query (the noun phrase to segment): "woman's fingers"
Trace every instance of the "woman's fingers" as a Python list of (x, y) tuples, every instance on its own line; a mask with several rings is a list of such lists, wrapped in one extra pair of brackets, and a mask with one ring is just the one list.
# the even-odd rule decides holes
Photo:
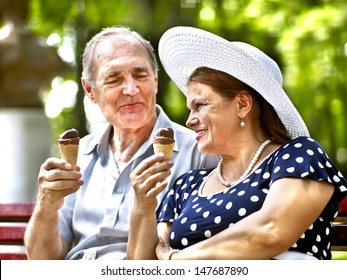
[(163, 153), (159, 153), (151, 156), (142, 161), (134, 170), (133, 172), (136, 176), (140, 175), (145, 171), (147, 170), (155, 164), (156, 164), (163, 161), (164, 159), (164, 155)]
[(146, 197), (155, 197), (165, 189), (168, 183), (166, 182), (168, 181), (162, 181), (160, 182), (159, 182), (146, 193)]
[(162, 191), (164, 190), (167, 185), (166, 179), (171, 173), (170, 169), (173, 165), (173, 161), (164, 161), (164, 156), (161, 152), (160, 154), (155, 154), (149, 157), (140, 163), (130, 176), (133, 187), (136, 194), (145, 198), (154, 197)]
[(161, 172), (170, 170), (173, 165), (173, 161), (164, 161), (164, 156), (161, 152), (160, 154), (156, 154), (149, 157), (140, 163), (133, 171), (130, 176), (133, 185), (137, 184), (142, 183), (148, 178), (157, 174)]

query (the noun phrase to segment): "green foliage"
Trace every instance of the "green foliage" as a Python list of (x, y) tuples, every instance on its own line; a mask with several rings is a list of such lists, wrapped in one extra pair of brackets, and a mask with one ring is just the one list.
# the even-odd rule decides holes
[(347, 253), (345, 252), (339, 252), (335, 251), (337, 252), (332, 252), (332, 259), (335, 260), (347, 260)]
[[(161, 34), (170, 27), (178, 25), (187, 25), (200, 27), (218, 34), (228, 39), (248, 42), (260, 48), (278, 62), (284, 74), (284, 88), (302, 115), (313, 137), (319, 141), (346, 175), (347, 147), (345, 132), (346, 122), (346, 82), (347, 60), (346, 53), (347, 33), (345, 25), (347, 17), (347, 2), (342, 0), (304, 0), (300, 1), (262, 0), (166, 0), (118, 0), (110, 1), (88, 0), (60, 0), (58, 5), (55, 0), (32, 0), (29, 25), (37, 34), (46, 37), (55, 32), (63, 36), (73, 39), (76, 56), (76, 62), (80, 63), (80, 53), (90, 36), (104, 27), (114, 25), (129, 25), (150, 39), (156, 49)], [(168, 113), (171, 118), (184, 124), (187, 114), (184, 96), (178, 93), (178, 89), (172, 84), (164, 71), (160, 70), (158, 102)], [(63, 114), (55, 119), (55, 128), (61, 130), (64, 125), (87, 126), (81, 115), (81, 97), (74, 108), (66, 109)], [(76, 65), (75, 79), (79, 83), (80, 69)], [(80, 90), (80, 96), (84, 92)]]
[(284, 63), (285, 84), (292, 99), (299, 109), (311, 132), (312, 136), (320, 141), (331, 156), (340, 164), (341, 168), (346, 171), (345, 165), (346, 161), (338, 158), (338, 153), (341, 153), (341, 148), (346, 147), (346, 139), (344, 131), (346, 124), (346, 112), (342, 109), (346, 103), (344, 86), (347, 66), (347, 60), (344, 48), (346, 41), (346, 31), (344, 25), (347, 16), (346, 9), (333, 5), (324, 5), (312, 9), (297, 16), (294, 24), (283, 32), (278, 44)]

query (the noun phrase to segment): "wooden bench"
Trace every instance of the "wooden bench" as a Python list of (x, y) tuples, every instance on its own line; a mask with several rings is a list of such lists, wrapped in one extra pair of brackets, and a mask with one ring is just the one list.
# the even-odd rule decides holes
[(20, 202), (16, 203), (4, 203), (0, 204), (0, 260), (23, 260), (27, 259), (25, 252), (23, 239), (26, 226), (30, 218), (34, 208), (34, 202)]
[(343, 199), (345, 200), (342, 200), (339, 206), (339, 214), (335, 221), (334, 220), (333, 226), (334, 234), (332, 244), (332, 251), (341, 251), (346, 252), (346, 260), (347, 258), (347, 198)]
[[(23, 236), (25, 231), (26, 225), (30, 218), (34, 207), (34, 202), (25, 202), (23, 203), (10, 203), (0, 204), (0, 260), (23, 260), (27, 259), (24, 248)], [(333, 225), (333, 234), (332, 251), (346, 252), (347, 256), (347, 198), (340, 202), (339, 215)]]

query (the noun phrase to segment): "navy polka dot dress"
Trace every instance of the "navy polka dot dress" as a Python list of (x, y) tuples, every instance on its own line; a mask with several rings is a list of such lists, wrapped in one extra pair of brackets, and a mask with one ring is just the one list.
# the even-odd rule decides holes
[(158, 217), (159, 222), (173, 222), (169, 238), (170, 246), (177, 249), (183, 249), (212, 236), (236, 223), (240, 220), (257, 211), (261, 208), (271, 185), (275, 180), (286, 177), (299, 178), (308, 178), (318, 181), (326, 180), (335, 186), (335, 191), (332, 198), (319, 217), (290, 249), (299, 252), (313, 256), (319, 259), (331, 259), (330, 245), (332, 237), (332, 228), (331, 223), (336, 217), (338, 213), (338, 203), (342, 198), (347, 196), (347, 181), (330, 160), (320, 145), (313, 138), (300, 137), (283, 145), (265, 159), (254, 172), (250, 174), (242, 181), (236, 185), (214, 194), (203, 197), (199, 192), (200, 187), (214, 169), (206, 169), (194, 170), (180, 176), (168, 192), (161, 206)]

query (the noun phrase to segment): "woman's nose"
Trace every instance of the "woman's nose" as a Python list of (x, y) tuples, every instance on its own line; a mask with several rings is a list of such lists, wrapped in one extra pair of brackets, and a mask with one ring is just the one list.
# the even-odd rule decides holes
[(186, 122), (186, 126), (189, 127), (193, 128), (197, 123), (198, 125), (198, 119), (196, 117), (192, 116), (192, 114), (191, 112)]

